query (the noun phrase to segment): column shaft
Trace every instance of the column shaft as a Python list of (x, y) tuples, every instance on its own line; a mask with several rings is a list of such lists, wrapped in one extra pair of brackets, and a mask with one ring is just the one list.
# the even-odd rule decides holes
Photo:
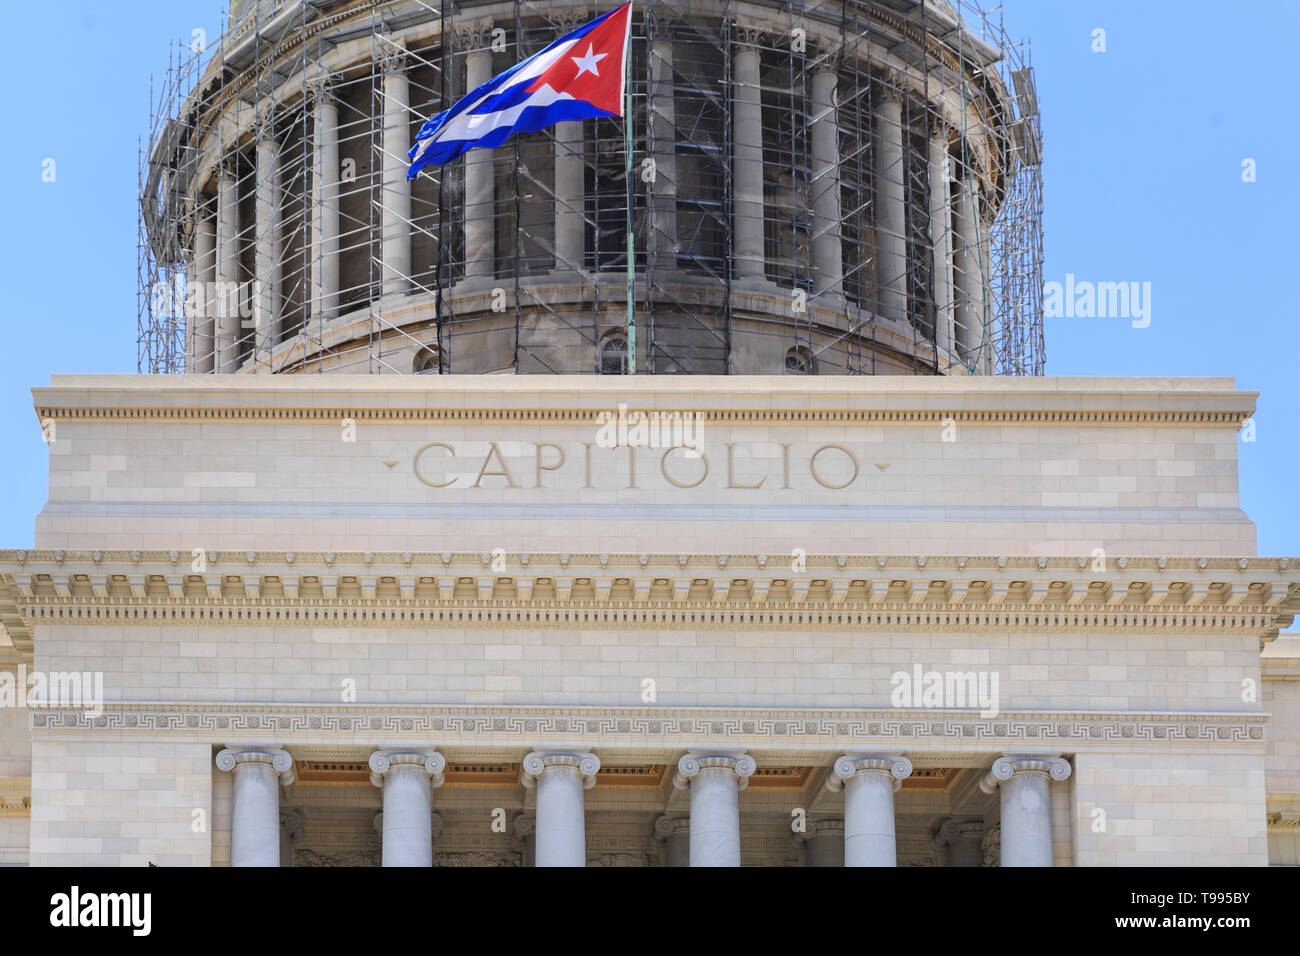
[(526, 787), (535, 787), (537, 791), (535, 817), (535, 867), (582, 867), (586, 865), (584, 790), (593, 785), (600, 763), (594, 753), (547, 751), (530, 753), (523, 762), (521, 780)]
[(371, 755), (369, 762), (372, 783), (383, 788), (382, 837), (382, 867), (431, 867), (433, 858), (432, 787), (440, 785), (446, 761), (442, 754), (410, 751), (380, 751)]
[(279, 151), (269, 127), (259, 138), (257, 145), (256, 165), (255, 219), (256, 225), (255, 252), (254, 325), (255, 335), (254, 360), (266, 359), (265, 353), (278, 342), (280, 293), (278, 253), (279, 249), (278, 214), (280, 199), (279, 168)]
[(737, 777), (728, 769), (710, 769), (702, 771), (691, 782), (690, 860), (692, 866), (707, 867), (739, 867), (741, 860)]
[(808, 831), (804, 836), (806, 847), (806, 866), (811, 867), (843, 867), (845, 863), (845, 834), (843, 821), (816, 821), (810, 824)]
[(218, 191), (217, 272), (218, 322), (216, 368), (217, 373), (232, 373), (237, 370), (241, 296), (239, 287), (238, 186), (234, 157), (230, 157), (221, 166)]
[(1070, 764), (1060, 757), (1047, 755), (1006, 755), (995, 760), (992, 769), (980, 785), (986, 794), (1000, 789), (1001, 867), (1053, 866), (1053, 855), (1049, 787), (1051, 780), (1067, 780), (1071, 772)]
[(406, 175), (409, 159), (410, 139), (409, 82), (405, 72), (405, 60), (390, 41), (384, 40), (384, 111), (382, 182), (382, 294), (386, 296), (405, 293), (411, 288), (410, 191)]
[[(474, 149), (465, 154), (465, 241), (466, 277), (471, 278), (485, 278), (494, 276), (496, 271), (495, 256), (494, 150)], [(471, 92), (491, 78), (491, 54), (489, 49), (476, 49), (466, 55), (466, 89)]]
[(980, 364), (976, 371), (983, 371), (992, 352), (991, 329), (985, 329), (992, 317), (986, 315), (986, 289), (988, 270), (988, 246), (981, 236), (977, 199), (969, 193), (971, 186), (969, 180), (964, 180), (958, 189), (954, 212), (958, 228), (954, 261), (957, 309), (956, 322), (956, 338), (960, 353), (966, 361)]
[(812, 85), (812, 121), (811, 140), (812, 152), (813, 258), (817, 275), (816, 290), (837, 293), (842, 290), (843, 256), (840, 228), (841, 211), (840, 192), (838, 122), (835, 96), (839, 75), (832, 64), (814, 73)]
[(932, 246), (932, 285), (934, 293), (936, 343), (941, 352), (951, 353), (953, 346), (953, 239), (950, 202), (950, 165), (946, 129), (940, 124), (931, 130), (929, 145), (928, 176), (929, 181), (928, 210), (929, 229)]
[(878, 312), (888, 318), (905, 319), (907, 312), (906, 252), (905, 167), (901, 99), (897, 91), (886, 89), (874, 113), (875, 190), (875, 224), (877, 259)]
[(211, 373), (214, 368), (215, 334), (214, 323), (215, 309), (214, 292), (216, 281), (216, 220), (208, 205), (201, 202), (195, 212), (196, 219), (193, 258), (195, 286), (187, 291), (187, 325), (192, 324), (194, 328), (193, 343), (193, 364), (187, 364), (187, 370), (199, 373)]
[(555, 125), (555, 233), (556, 269), (581, 270), (585, 264), (585, 198), (583, 153), (584, 145), (583, 122), (569, 121)]
[(651, 226), (646, 247), (657, 268), (675, 269), (678, 254), (677, 201), (677, 173), (675, 151), (676, 140), (672, 40), (667, 37), (657, 37), (651, 48), (651, 101), (648, 117), (649, 132), (648, 139), (654, 164), (654, 178), (651, 184)]
[(893, 800), (894, 784), (888, 775), (883, 773), (862, 773), (852, 779), (845, 787), (845, 866), (896, 866), (896, 843)]
[(731, 753), (687, 753), (679, 762), (674, 785), (680, 789), (689, 788), (691, 801), (689, 850), (691, 867), (737, 867), (741, 865), (740, 827), (738, 794), (757, 767), (753, 758), (743, 754)]
[(293, 761), (289, 754), (282, 750), (228, 749), (221, 750), (216, 759), (218, 769), (234, 773), (232, 792), (232, 821), (230, 866), (235, 867), (254, 866), (279, 867), (281, 860), (281, 822), (279, 804), (279, 787), (281, 782), (292, 782)]
[(763, 180), (763, 139), (759, 52), (753, 42), (746, 42), (742, 29), (742, 39), (735, 49), (733, 67), (733, 104), (732, 115), (733, 169), (733, 266), (737, 276), (762, 277), (765, 273), (764, 191)]
[(314, 141), (312, 179), (310, 276), (311, 280), (311, 315), (318, 317), (333, 317), (339, 313), (339, 184), (340, 171), (338, 137), (338, 108), (327, 87), (319, 87), (315, 93)]
[(1001, 784), (1000, 792), (1002, 838), (1001, 847), (1001, 865), (1005, 867), (1052, 866), (1052, 847), (1048, 776), (1036, 774), (1017, 774)]
[(894, 794), (904, 778), (910, 775), (913, 767), (906, 757), (895, 755), (847, 755), (837, 760), (827, 787), (844, 790), (844, 865), (851, 867), (894, 867), (897, 861), (894, 809)]
[(577, 769), (570, 767), (551, 767), (539, 777), (537, 785), (536, 867), (582, 867), (586, 864), (584, 799), (582, 778)]

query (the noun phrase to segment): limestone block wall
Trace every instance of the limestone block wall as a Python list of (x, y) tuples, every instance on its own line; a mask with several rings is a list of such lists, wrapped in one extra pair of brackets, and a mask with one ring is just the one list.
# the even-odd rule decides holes
[[(1192, 866), (1265, 865), (1269, 859), (1264, 814), (1265, 760), (1262, 748), (1251, 753), (1225, 748), (1220, 752), (1151, 753), (1083, 752), (1074, 755), (1074, 783), (1077, 842), (1077, 866)], [(1094, 809), (1104, 810), (1104, 825), (1100, 832), (1094, 829)]]
[[(30, 795), (31, 751), (28, 727), (28, 708), (19, 706), (0, 706), (0, 867), (27, 865), (30, 819), (28, 814), (20, 809), (23, 795)], [(13, 686), (17, 689), (19, 672), (16, 664), (0, 664), (0, 679), (14, 681)]]
[(996, 673), (1001, 709), (1134, 711), (1255, 712), (1261, 704), (1242, 701), (1242, 680), (1259, 680), (1258, 638), (1254, 634), (985, 631), (781, 630), (565, 629), (344, 626), (178, 626), (40, 626), (36, 643), (38, 667), (104, 671), (105, 696), (111, 701), (341, 702), (344, 681), (354, 682), (358, 703), (641, 705), (644, 679), (654, 679), (659, 703), (668, 706), (822, 707), (890, 708), (895, 672), (947, 671)]
[[(1236, 392), (1228, 380), (1029, 380), (862, 377), (847, 385), (828, 379), (639, 376), (631, 386), (590, 377), (331, 377), (329, 388), (313, 388), (306, 377), (158, 377), (57, 377), (52, 388), (35, 390), (39, 414), (58, 426), (50, 450), (50, 499), (36, 522), (39, 547), (442, 551), (451, 550), (788, 553), (795, 547), (819, 553), (1006, 554), (1250, 555), (1255, 551), (1254, 527), (1238, 506), (1236, 470), (1237, 425), (1253, 408), (1253, 394)], [(700, 458), (651, 437), (649, 446), (612, 448), (598, 414), (626, 409), (698, 415)]]
[[(211, 744), (172, 739), (130, 740), (37, 739), (31, 744), (34, 800), (31, 825), (31, 864), (57, 866), (146, 866), (152, 862), (159, 866), (208, 866), (211, 860), (212, 778), (213, 753)], [(203, 810), (205, 829), (196, 829), (195, 810)]]
[(1269, 862), (1273, 865), (1300, 866), (1300, 637), (1292, 633), (1283, 635), (1265, 648), (1263, 655), (1262, 707), (1269, 715), (1266, 753)]

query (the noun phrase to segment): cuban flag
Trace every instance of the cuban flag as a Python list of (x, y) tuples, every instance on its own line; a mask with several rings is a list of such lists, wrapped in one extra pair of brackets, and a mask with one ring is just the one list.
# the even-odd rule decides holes
[(622, 116), (631, 6), (630, 1), (561, 37), (549, 46), (474, 90), (448, 109), (426, 121), (409, 153), (408, 181), (426, 166), (446, 164), (473, 148), (493, 149), (503, 144), (513, 133), (538, 131), (563, 121)]

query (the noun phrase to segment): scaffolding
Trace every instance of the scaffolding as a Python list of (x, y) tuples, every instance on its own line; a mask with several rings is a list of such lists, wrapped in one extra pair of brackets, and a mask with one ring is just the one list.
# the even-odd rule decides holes
[[(604, 373), (626, 370), (625, 231), (630, 197), (634, 227), (639, 372), (728, 374), (761, 368), (789, 374), (1043, 374), (1042, 131), (1029, 44), (1008, 37), (1000, 8), (946, 0), (795, 2), (760, 8), (733, 0), (637, 0), (630, 56), (635, 159), (630, 190), (624, 166), (621, 119), (600, 119), (521, 136), (424, 173), (405, 187), (405, 149), (421, 122), (464, 96), (470, 69), (495, 75), (616, 3), (577, 7), (554, 0), (515, 0), (512, 16), (484, 22), (477, 3), (442, 0), (245, 0), (211, 50), (176, 44), (162, 82), (151, 90), (150, 128), (140, 150), (138, 367), (142, 372)], [(336, 113), (337, 182), (322, 174), (322, 100)], [(735, 178), (741, 154), (762, 157), (761, 195)], [(757, 91), (736, 77), (740, 43), (757, 55)], [(324, 208), (337, 218), (336, 248), (319, 240)], [(217, 348), (222, 318), (236, 318), (225, 354)], [(336, 301), (321, 295), (333, 267)], [(742, 258), (755, 234), (761, 243), (757, 258)], [(758, 136), (741, 121), (761, 117)]]

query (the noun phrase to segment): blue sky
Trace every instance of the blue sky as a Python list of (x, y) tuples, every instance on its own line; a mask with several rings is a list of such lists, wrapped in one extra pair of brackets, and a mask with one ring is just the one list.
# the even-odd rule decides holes
[[(1046, 279), (1151, 282), (1151, 326), (1137, 330), (1125, 319), (1052, 319), (1046, 324), (1049, 375), (1235, 376), (1240, 387), (1260, 391), (1256, 443), (1240, 445), (1242, 504), (1258, 526), (1260, 554), (1300, 555), (1300, 523), (1293, 493), (1300, 434), (1300, 385), (1296, 380), (1296, 221), (1300, 206), (1287, 183), (1300, 146), (1287, 106), (1295, 38), (1300, 35), (1300, 4), (1278, 1), (1252, 4), (1237, 18), (1220, 2), (1075, 2), (1008, 0), (1004, 13), (1010, 32), (1030, 38), (1045, 123)], [(86, 1), (13, 5), (5, 14), (11, 42), (0, 62), (0, 122), (8, 134), (0, 159), (5, 228), (0, 231), (6, 300), (0, 318), (0, 440), (7, 455), (0, 471), (0, 547), (31, 546), (34, 517), (45, 500), (46, 456), (28, 390), (59, 372), (135, 372), (137, 138), (146, 128), (151, 77), (167, 69), (169, 41), (189, 40), (197, 27), (218, 36), (222, 5), (212, 0), (106, 4)], [(1243, 158), (1256, 160), (1257, 182), (1243, 184), (1241, 170)], [(56, 182), (41, 182), (44, 159), (56, 160)], [(1106, 52), (1093, 53), (1093, 30), (1105, 29)]]

